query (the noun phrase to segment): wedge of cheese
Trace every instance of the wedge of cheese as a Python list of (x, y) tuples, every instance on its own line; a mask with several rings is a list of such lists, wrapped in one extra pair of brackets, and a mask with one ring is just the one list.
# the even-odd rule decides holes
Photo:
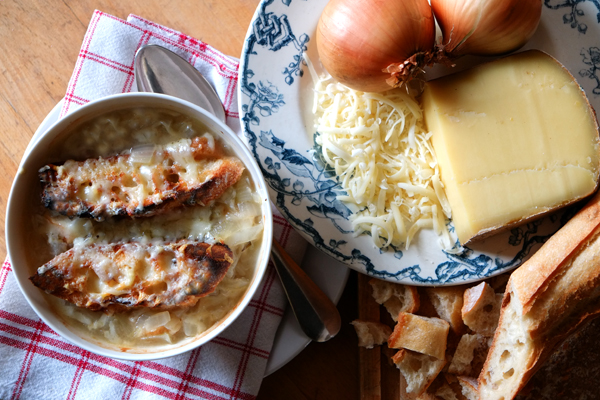
[(433, 135), (432, 142), (439, 163), (441, 176), (452, 211), (452, 217), (459, 240), (463, 244), (552, 211), (589, 195), (597, 189), (599, 175), (599, 137), (596, 116), (583, 91), (569, 72), (554, 59), (543, 52), (531, 50), (478, 66), (470, 70), (428, 82), (422, 98), (426, 123)]

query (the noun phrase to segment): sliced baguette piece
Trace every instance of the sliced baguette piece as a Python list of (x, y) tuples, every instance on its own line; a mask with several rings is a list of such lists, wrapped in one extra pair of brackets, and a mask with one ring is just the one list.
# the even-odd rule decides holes
[(449, 329), (449, 323), (439, 318), (432, 318), (424, 317), (409, 313), (401, 312), (398, 317), (398, 321), (393, 331), (388, 340), (388, 347), (398, 349), (402, 348), (429, 355), (441, 360), (445, 360), (445, 354)]
[(489, 353), (479, 379), (480, 399), (485, 400), (512, 400), (558, 345), (585, 322), (600, 314), (600, 192), (562, 228), (555, 234), (525, 263), (512, 274), (505, 292), (499, 324)]
[(358, 346), (368, 348), (372, 348), (376, 345), (382, 345), (387, 341), (393, 330), (388, 326), (382, 323), (362, 320), (355, 320), (351, 322), (354, 327), (358, 337)]
[(426, 292), (438, 315), (443, 319), (449, 323), (451, 328), (455, 333), (460, 334), (464, 331), (465, 327), (463, 322), (461, 310), (463, 306), (463, 297), (465, 289), (464, 286), (452, 286), (454, 287), (425, 288)]
[(481, 282), (480, 284), (474, 287), (467, 289), (464, 293), (462, 312), (462, 317), (465, 324), (472, 330), (485, 336), (493, 336), (499, 320), (502, 296), (501, 294), (496, 295), (493, 288), (485, 282)]
[(419, 353), (405, 349), (401, 349), (391, 358), (400, 371), (406, 382), (406, 391), (407, 397), (413, 399), (423, 395), (428, 388), (442, 370), (446, 363), (446, 359), (439, 359), (425, 354)]
[(383, 305), (390, 314), (395, 323), (400, 312), (405, 312), (414, 313), (419, 309), (420, 301), (418, 292), (416, 287), (381, 280), (373, 278), (369, 282), (373, 291), (373, 296), (376, 302)]

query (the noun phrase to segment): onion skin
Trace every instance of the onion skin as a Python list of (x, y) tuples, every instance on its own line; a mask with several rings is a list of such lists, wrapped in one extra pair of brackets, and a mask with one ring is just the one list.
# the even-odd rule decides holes
[(516, 50), (524, 45), (531, 37), (537, 28), (541, 17), (542, 7), (542, 0), (431, 0), (432, 9), (443, 34), (442, 48), (448, 58), (456, 58), (467, 54), (488, 56), (504, 54)]
[[(331, 0), (324, 9), (317, 27), (317, 46), (321, 62), (334, 79), (353, 89), (366, 92), (381, 92), (391, 88), (389, 80), (394, 87), (409, 79), (431, 58), (435, 40), (435, 24), (432, 10), (427, 0)], [(390, 72), (385, 72), (391, 65)]]

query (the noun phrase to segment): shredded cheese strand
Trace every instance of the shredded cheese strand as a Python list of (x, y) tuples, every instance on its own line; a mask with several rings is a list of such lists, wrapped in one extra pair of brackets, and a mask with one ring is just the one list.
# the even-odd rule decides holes
[(315, 82), (313, 110), (316, 117), (317, 143), (321, 148), (323, 158), (334, 170), (345, 193), (337, 198), (358, 210), (351, 217), (355, 236), (369, 232), (376, 247), (384, 248), (390, 245), (408, 248), (419, 229), (433, 229), (439, 237), (440, 246), (447, 251), (456, 252), (447, 227), (447, 218), (451, 218), (450, 209), (439, 174), (439, 169), (430, 141), (431, 134), (426, 132), (420, 106), (412, 97), (398, 89), (382, 93), (365, 93), (352, 90), (328, 77), (320, 78), (307, 59), (310, 72)]

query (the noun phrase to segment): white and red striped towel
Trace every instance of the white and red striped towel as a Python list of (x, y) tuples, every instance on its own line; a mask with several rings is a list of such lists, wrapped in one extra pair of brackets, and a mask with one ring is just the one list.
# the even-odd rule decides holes
[[(129, 362), (102, 357), (83, 350), (62, 339), (40, 320), (23, 298), (14, 279), (10, 264), (7, 260), (0, 270), (0, 359), (2, 364), (0, 378), (0, 399), (147, 399), (151, 398), (184, 399), (252, 399), (256, 397), (264, 374), (276, 330), (283, 314), (285, 299), (274, 269), (270, 267), (262, 285), (244, 313), (221, 335), (202, 347), (182, 355), (159, 361)], [(235, 131), (241, 133), (236, 98), (238, 61), (224, 55), (205, 43), (173, 30), (132, 15), (126, 22), (96, 10), (86, 34), (64, 101), (61, 116), (92, 100), (112, 94), (136, 90), (134, 75), (134, 54), (140, 46), (147, 43), (161, 44), (189, 60), (213, 84), (225, 107), (228, 125)], [(307, 244), (274, 209), (275, 236), (299, 263)]]

